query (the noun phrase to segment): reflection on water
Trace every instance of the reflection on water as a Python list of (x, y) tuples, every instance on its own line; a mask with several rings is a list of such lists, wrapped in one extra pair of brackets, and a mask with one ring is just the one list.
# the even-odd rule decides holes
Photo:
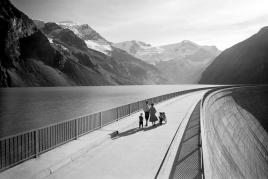
[(6, 89), (4, 88), (0, 89), (0, 137), (9, 135), (36, 128), (69, 119), (103, 110), (133, 102), (147, 98), (177, 91), (200, 87), (207, 87), (204, 85), (141, 85), (137, 86), (102, 86), (80, 87), (56, 87), (34, 88), (10, 88)]

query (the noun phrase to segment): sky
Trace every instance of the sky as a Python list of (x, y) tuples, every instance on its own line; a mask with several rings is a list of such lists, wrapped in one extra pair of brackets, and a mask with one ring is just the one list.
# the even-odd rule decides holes
[(105, 38), (110, 41), (115, 43), (130, 40), (137, 40), (152, 44), (154, 46), (176, 43), (186, 40), (192, 41), (201, 45), (215, 45), (221, 50), (228, 48), (237, 43), (246, 39), (257, 32), (263, 27), (268, 25), (268, 0), (11, 0), (12, 3), (31, 18), (48, 22), (73, 21), (79, 24), (88, 24)]

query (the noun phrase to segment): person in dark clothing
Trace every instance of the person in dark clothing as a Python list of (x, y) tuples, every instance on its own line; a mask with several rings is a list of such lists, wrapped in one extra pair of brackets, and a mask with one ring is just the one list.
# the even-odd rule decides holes
[(143, 128), (143, 113), (141, 113), (139, 117), (139, 128)]
[(148, 106), (148, 101), (146, 101), (143, 107), (143, 110), (145, 114), (145, 119), (146, 123), (145, 126), (148, 126), (148, 121), (150, 113), (149, 110), (150, 112), (149, 104)]
[(165, 124), (167, 122), (165, 112), (159, 112), (159, 124), (162, 125), (162, 122), (165, 121)]
[(158, 119), (156, 115), (156, 111), (157, 112), (155, 108), (153, 103), (152, 103), (149, 111), (150, 113), (150, 117), (149, 121), (152, 122), (152, 125), (155, 126), (155, 123)]

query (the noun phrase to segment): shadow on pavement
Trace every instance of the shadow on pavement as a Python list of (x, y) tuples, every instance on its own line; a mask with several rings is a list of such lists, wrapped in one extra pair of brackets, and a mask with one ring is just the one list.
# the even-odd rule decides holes
[[(146, 127), (140, 128), (139, 127), (131, 129), (128, 130), (120, 133), (115, 137), (112, 139), (116, 139), (122, 137), (128, 136), (136, 133), (142, 131), (146, 131), (154, 129), (160, 126), (162, 126), (158, 123), (153, 126)], [(162, 125), (164, 125), (163, 123)]]

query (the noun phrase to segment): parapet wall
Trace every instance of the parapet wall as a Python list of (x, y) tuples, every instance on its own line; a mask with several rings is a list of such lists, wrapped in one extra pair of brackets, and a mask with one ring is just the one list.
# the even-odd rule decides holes
[(201, 130), (205, 178), (268, 178), (268, 137), (267, 133), (268, 111), (268, 87), (261, 86), (263, 87), (245, 87), (220, 90), (208, 95), (204, 101), (201, 110)]

